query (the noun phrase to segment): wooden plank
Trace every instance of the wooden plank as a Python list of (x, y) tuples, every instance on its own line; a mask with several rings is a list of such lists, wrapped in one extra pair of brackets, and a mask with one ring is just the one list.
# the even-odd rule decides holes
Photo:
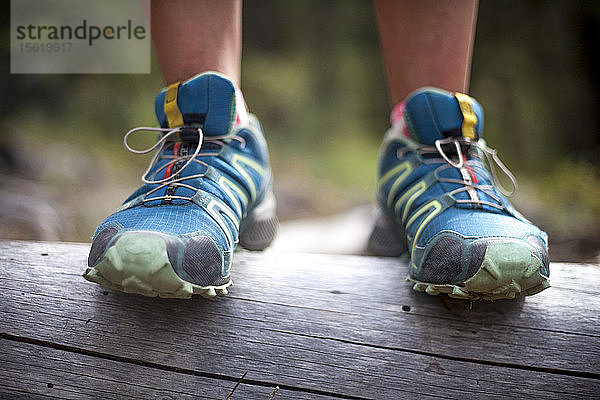
[[(598, 394), (598, 341), (578, 323), (567, 325), (587, 316), (579, 287), (560, 290), (545, 304), (530, 309), (530, 301), (475, 304), (472, 311), (467, 311), (464, 304), (413, 293), (400, 279), (402, 265), (395, 260), (363, 258), (240, 253), (236, 265), (237, 284), (231, 297), (211, 302), (200, 299), (181, 301), (150, 299), (105, 291), (79, 278), (88, 247), (83, 245), (12, 243), (1, 243), (0, 248), (1, 306), (0, 325), (7, 334), (57, 342), (72, 347), (196, 370), (238, 377), (246, 369), (255, 380), (326, 394), (372, 398), (391, 398), (401, 396), (463, 398), (466, 394), (496, 397), (534, 395), (543, 398), (579, 396)], [(548, 328), (536, 327), (544, 318), (529, 319), (521, 314), (535, 315), (537, 310), (551, 309), (558, 296), (561, 302), (573, 297), (577, 318), (565, 314), (566, 324), (554, 320), (553, 309), (546, 313)], [(571, 343), (589, 350), (578, 352), (580, 360), (569, 354), (577, 351)], [(409, 304), (411, 311), (401, 311)]]
[[(474, 339), (488, 346), (498, 342), (519, 347), (509, 349), (523, 354), (523, 342), (533, 329), (546, 341), (562, 349), (564, 340), (576, 346), (587, 342), (589, 337), (599, 337), (600, 303), (573, 289), (554, 287), (538, 295), (521, 300), (473, 303), (473, 309), (469, 311), (469, 303), (444, 296), (433, 297), (415, 292), (401, 279), (402, 273), (396, 275), (393, 280), (382, 279), (361, 261), (374, 262), (385, 278), (404, 266), (395, 260), (332, 256), (312, 256), (294, 255), (288, 258), (288, 268), (281, 268), (287, 256), (244, 253), (239, 256), (236, 284), (232, 289), (232, 298), (254, 302), (268, 303), (269, 307), (252, 304), (244, 313), (251, 313), (258, 308), (280, 307), (276, 313), (267, 312), (265, 316), (259, 314), (257, 319), (270, 318), (282, 328), (297, 326), (299, 321), (291, 318), (277, 318), (280, 313), (291, 308), (301, 308), (327, 314), (325, 325), (338, 322), (344, 339), (357, 341), (371, 339), (370, 344), (390, 347), (403, 345), (404, 340), (393, 341), (399, 337), (392, 333), (408, 323), (415, 338), (426, 337), (425, 331), (434, 330), (444, 336)], [(581, 284), (592, 286), (595, 279), (600, 279), (600, 267), (582, 266), (585, 271)], [(468, 349), (447, 339), (439, 341), (458, 351), (446, 355), (453, 356)], [(492, 361), (503, 362), (509, 360), (493, 348), (488, 348)], [(315, 331), (321, 324), (310, 316), (305, 322), (317, 334), (325, 332)], [(336, 277), (333, 281), (323, 282), (322, 270), (327, 270)], [(413, 326), (412, 319), (427, 317), (427, 326)], [(541, 365), (541, 367), (556, 368), (564, 367), (566, 360), (560, 360), (556, 365)], [(574, 354), (572, 363), (576, 365), (587, 360)], [(498, 332), (510, 331), (510, 336), (498, 337)], [(368, 325), (368, 331), (354, 329), (361, 325)], [(302, 282), (298, 283), (298, 271), (302, 271)], [(554, 277), (554, 286), (563, 282)], [(585, 362), (581, 371), (590, 371)], [(576, 276), (570, 266), (568, 276)], [(592, 371), (599, 372), (597, 363)], [(72, 277), (78, 280), (78, 270)], [(539, 350), (536, 344), (531, 352)], [(562, 267), (553, 273), (561, 272)], [(246, 307), (246, 303), (237, 307)]]
[[(236, 382), (159, 369), (148, 366), (127, 363), (66, 351), (44, 346), (4, 339), (0, 339), (0, 398), (14, 398), (18, 397), (37, 398), (83, 399), (88, 398), (119, 399), (129, 398), (136, 399), (226, 399), (228, 395), (231, 400), (242, 399), (268, 400), (274, 391), (275, 387), (255, 386), (242, 382), (236, 387)], [(333, 398), (306, 393), (278, 389), (275, 393), (277, 400), (290, 399), (310, 399), (325, 400)]]
[(51, 397), (68, 398), (105, 398), (109, 399), (126, 398), (180, 398), (185, 399), (200, 398), (204, 399), (225, 398), (234, 386), (233, 382), (225, 382), (209, 378), (185, 375), (137, 365), (131, 365), (95, 357), (24, 343), (0, 339), (0, 361), (3, 367), (0, 373), (0, 390), (6, 393), (20, 393)]

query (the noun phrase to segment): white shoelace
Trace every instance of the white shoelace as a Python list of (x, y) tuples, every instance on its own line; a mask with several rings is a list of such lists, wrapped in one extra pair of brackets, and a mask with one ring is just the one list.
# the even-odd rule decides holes
[[(494, 185), (499, 189), (502, 194), (509, 197), (515, 194), (518, 188), (515, 177), (499, 158), (496, 151), (486, 146), (483, 140), (476, 142), (459, 138), (448, 138), (435, 141), (434, 146), (408, 146), (401, 148), (398, 152), (398, 157), (402, 157), (404, 152), (413, 150), (423, 154), (429, 154), (433, 153), (441, 155), (441, 159), (425, 159), (425, 163), (438, 163), (443, 162), (446, 163), (437, 168), (437, 173), (448, 168), (456, 168), (460, 170), (466, 166), (469, 170), (471, 167), (464, 157), (461, 145), (473, 146), (480, 150), (485, 155), (485, 164), (488, 165)], [(439, 182), (444, 182), (458, 184), (464, 186), (450, 192), (451, 195), (466, 191), (479, 190), (497, 202), (497, 204), (477, 198), (468, 200), (464, 199), (454, 199), (458, 203), (466, 203), (478, 205), (485, 205), (502, 210), (506, 210), (506, 207), (502, 205), (502, 201), (494, 192), (492, 185), (484, 185), (457, 179), (443, 178), (439, 178)], [(496, 169), (497, 165), (510, 180), (513, 188), (510, 191), (505, 189), (498, 180)], [(443, 145), (453, 145), (456, 151), (457, 161), (453, 160), (443, 149)]]
[[(481, 150), (485, 157), (492, 176), (493, 181), (503, 195), (510, 197), (515, 194), (518, 189), (516, 178), (500, 159), (496, 150), (488, 147), (483, 140), (477, 141), (471, 141), (467, 139), (448, 138), (444, 139), (439, 139), (435, 141), (435, 147), (437, 151), (447, 163), (454, 167), (459, 169), (463, 167), (465, 162), (465, 158), (462, 153), (461, 144), (466, 144)], [(505, 189), (499, 180), (496, 171), (496, 166), (498, 166), (504, 174), (508, 177), (511, 182), (512, 187), (510, 191)], [(442, 147), (445, 144), (454, 144), (458, 158), (458, 162), (453, 161), (447, 156)]]
[[(167, 200), (176, 199), (191, 200), (190, 197), (167, 195), (147, 198), (147, 196), (168, 186), (173, 185), (179, 187), (184, 187), (194, 191), (198, 188), (183, 183), (181, 181), (205, 177), (205, 173), (178, 177), (178, 173), (184, 170), (193, 162), (209, 167), (207, 163), (199, 159), (200, 157), (219, 156), (218, 152), (201, 151), (204, 143), (215, 143), (223, 146), (227, 140), (236, 140), (245, 145), (244, 139), (236, 135), (205, 136), (201, 128), (194, 127), (159, 128), (153, 127), (137, 127), (128, 131), (124, 137), (124, 145), (128, 151), (138, 154), (146, 154), (154, 150), (157, 150), (142, 177), (142, 181), (147, 184), (158, 184), (159, 186), (151, 190), (146, 193), (143, 202), (159, 200)], [(169, 139), (172, 139), (183, 130), (197, 132), (198, 136), (198, 143), (195, 150), (192, 154), (180, 155), (160, 155)], [(135, 149), (130, 146), (128, 140), (131, 135), (138, 132), (143, 132), (150, 133), (162, 132), (162, 137), (153, 145), (146, 149)], [(155, 171), (155, 176), (170, 165), (173, 166), (179, 161), (186, 160), (185, 164), (168, 176), (162, 179), (148, 179), (148, 175), (157, 162), (164, 158), (168, 158), (172, 160)]]

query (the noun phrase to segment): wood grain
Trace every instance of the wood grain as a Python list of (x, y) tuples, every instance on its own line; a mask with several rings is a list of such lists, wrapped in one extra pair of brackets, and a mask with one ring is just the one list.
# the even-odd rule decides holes
[[(22, 342), (0, 339), (0, 362), (4, 366), (0, 371), (0, 397), (10, 397), (78, 399), (92, 398), (115, 399), (131, 398), (138, 399), (224, 399), (229, 395), (231, 400), (242, 399), (268, 400), (275, 388), (247, 384), (242, 381), (236, 389), (236, 382), (158, 369), (147, 366), (130, 364)], [(320, 400), (333, 399), (329, 397), (287, 391), (279, 389), (276, 394), (278, 399), (316, 399)]]
[(390, 399), (406, 397), (425, 398), (522, 398), (529, 395), (541, 398), (574, 398), (600, 395), (600, 296), (596, 286), (600, 279), (600, 268), (592, 265), (552, 264), (552, 288), (523, 300), (472, 303), (415, 293), (405, 281), (406, 264), (396, 259), (348, 256), (241, 252), (236, 255), (231, 296), (210, 301), (198, 297), (188, 301), (145, 298), (106, 290), (81, 279), (89, 246), (81, 244), (16, 242), (0, 242), (0, 333), (6, 342), (51, 349), (65, 354), (113, 362), (137, 368), (215, 379), (225, 388), (247, 371), (247, 384), (238, 387), (249, 392), (259, 387), (259, 396), (280, 385), (275, 398), (327, 398)]

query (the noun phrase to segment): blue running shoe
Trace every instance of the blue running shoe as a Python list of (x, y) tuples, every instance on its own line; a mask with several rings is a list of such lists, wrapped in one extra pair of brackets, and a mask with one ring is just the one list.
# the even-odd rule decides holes
[[(466, 95), (424, 87), (414, 93), (392, 111), (392, 126), (384, 138), (379, 158), (377, 195), (381, 214), (370, 237), (369, 246), (371, 252), (380, 255), (397, 255), (407, 251), (410, 257), (408, 280), (414, 282), (413, 289), (433, 295), (446, 292), (451, 297), (474, 300), (510, 298), (537, 293), (549, 286), (549, 267), (547, 235), (518, 213), (503, 194), (510, 195), (516, 190), (516, 180), (481, 137), (483, 128), (483, 110), (477, 101)], [(499, 186), (495, 171), (499, 167), (510, 179), (513, 186), (510, 194)]]
[[(84, 277), (107, 288), (150, 296), (189, 298), (193, 293), (209, 297), (226, 293), (231, 281), (232, 256), (237, 244), (251, 250), (262, 250), (272, 242), (278, 228), (267, 145), (258, 120), (247, 112), (240, 92), (231, 81), (216, 73), (204, 73), (184, 82), (171, 85), (157, 95), (155, 106), (160, 128), (134, 128), (125, 137), (125, 146), (136, 154), (158, 150), (143, 178), (144, 185), (132, 194), (117, 211), (102, 222), (95, 232)], [(133, 150), (127, 143), (129, 135), (141, 131), (158, 132), (158, 141), (151, 149)]]

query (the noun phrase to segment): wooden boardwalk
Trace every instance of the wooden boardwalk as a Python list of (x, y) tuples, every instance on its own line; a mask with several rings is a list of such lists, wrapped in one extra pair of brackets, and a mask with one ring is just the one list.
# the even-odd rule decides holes
[(534, 398), (539, 399), (600, 398), (600, 267), (591, 265), (551, 264), (551, 289), (522, 300), (472, 303), (414, 292), (405, 280), (407, 265), (396, 259), (353, 256), (238, 252), (234, 265), (234, 283), (229, 296), (215, 299), (172, 300), (135, 296), (106, 290), (82, 279), (89, 244), (16, 242), (0, 241), (0, 398), (207, 399), (373, 399), (436, 398), (453, 399)]

